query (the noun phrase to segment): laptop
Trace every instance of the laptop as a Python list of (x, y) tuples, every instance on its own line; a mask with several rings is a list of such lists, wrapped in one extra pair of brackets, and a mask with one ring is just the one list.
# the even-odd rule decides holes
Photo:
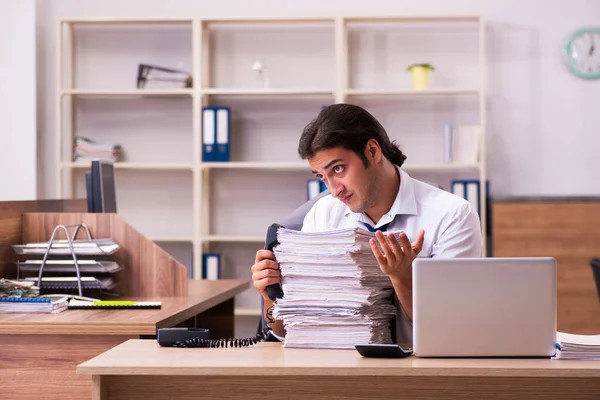
[(451, 259), (417, 258), (413, 263), (413, 350), (415, 356), (424, 357), (549, 357), (555, 354), (556, 334), (556, 283), (557, 267), (555, 258), (491, 258), (457, 258)]

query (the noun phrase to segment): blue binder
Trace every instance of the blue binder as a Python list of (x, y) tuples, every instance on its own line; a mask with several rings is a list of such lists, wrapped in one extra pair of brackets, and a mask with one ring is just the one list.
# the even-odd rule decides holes
[(230, 149), (229, 143), (230, 141), (230, 126), (231, 120), (229, 107), (218, 107), (216, 110), (216, 138), (217, 150), (216, 161), (223, 162), (229, 161)]
[(221, 261), (221, 255), (218, 253), (203, 253), (202, 270), (202, 279), (211, 280), (216, 280), (221, 278), (221, 266), (220, 268)]
[(204, 107), (202, 114), (202, 162), (212, 162), (216, 161), (216, 149), (215, 145), (216, 137), (216, 113), (214, 107)]
[[(481, 215), (481, 206), (480, 202), (481, 188), (480, 181), (477, 179), (460, 179), (458, 180), (452, 180), (451, 185), (451, 192), (465, 199), (471, 203), (478, 215)], [(486, 181), (486, 197), (489, 197), (489, 181)]]
[(327, 188), (325, 184), (322, 180), (318, 179), (309, 179), (307, 182), (307, 200), (309, 200), (316, 196), (320, 193), (326, 190), (327, 190)]

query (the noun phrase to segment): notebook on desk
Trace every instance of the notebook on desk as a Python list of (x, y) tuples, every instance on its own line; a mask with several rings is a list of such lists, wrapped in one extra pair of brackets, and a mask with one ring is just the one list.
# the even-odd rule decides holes
[(55, 298), (55, 299), (40, 297), (15, 297), (7, 296), (5, 297), (0, 297), (0, 313), (57, 313), (66, 310), (68, 306), (68, 297)]

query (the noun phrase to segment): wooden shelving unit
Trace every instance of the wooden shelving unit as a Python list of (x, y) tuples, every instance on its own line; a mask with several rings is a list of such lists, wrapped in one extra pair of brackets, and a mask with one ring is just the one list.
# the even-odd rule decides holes
[[(339, 16), (318, 18), (280, 18), (63, 19), (59, 27), (57, 142), (58, 197), (80, 197), (85, 194), (82, 177), (88, 163), (72, 161), (71, 148), (75, 135), (89, 136), (99, 141), (118, 140), (128, 154), (124, 161), (116, 163), (119, 212), (126, 221), (157, 242), (190, 246), (193, 278), (201, 278), (202, 252), (223, 251), (223, 276), (248, 278), (255, 251), (263, 245), (265, 227), (306, 200), (305, 180), (312, 177), (307, 162), (298, 159), (296, 147), (301, 130), (326, 104), (349, 102), (368, 107), (409, 156), (404, 169), (414, 176), (447, 183), (453, 176), (480, 179), (482, 232), (486, 232), (486, 71), (485, 24), (480, 16), (382, 16), (349, 17)], [(231, 162), (203, 162), (202, 157), (202, 106), (225, 105), (232, 107)], [(477, 124), (482, 128), (479, 163), (442, 163), (441, 128), (444, 123)], [(193, 88), (155, 89), (135, 89), (135, 76), (138, 61), (186, 70), (193, 75)], [(412, 62), (430, 62), (436, 65), (435, 80), (427, 90), (413, 90), (405, 67)], [(250, 67), (254, 59), (265, 59), (271, 86), (261, 88)], [(257, 296), (251, 289), (237, 300), (241, 316), (259, 310)], [(460, 107), (467, 105), (464, 118)]]

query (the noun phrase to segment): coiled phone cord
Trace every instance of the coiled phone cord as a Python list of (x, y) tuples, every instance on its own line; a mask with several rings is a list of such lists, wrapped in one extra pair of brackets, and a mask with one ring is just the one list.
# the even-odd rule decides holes
[(274, 307), (274, 304), (267, 309), (265, 315), (267, 322), (266, 326), (254, 337), (238, 339), (231, 338), (215, 339), (206, 339), (199, 337), (173, 343), (173, 347), (185, 347), (208, 348), (228, 348), (226, 347), (236, 348), (247, 347), (263, 341), (268, 337), (271, 330), (268, 326), (275, 322), (272, 315)]

